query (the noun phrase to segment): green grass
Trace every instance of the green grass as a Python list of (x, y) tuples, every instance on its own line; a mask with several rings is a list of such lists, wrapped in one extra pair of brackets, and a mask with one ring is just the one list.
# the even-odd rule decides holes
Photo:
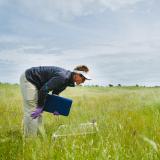
[[(26, 160), (105, 160), (109, 159), (118, 160), (160, 160), (160, 88), (134, 87), (115, 87), (111, 88), (105, 87), (82, 87), (68, 88), (60, 95), (73, 99), (74, 101), (71, 112), (69, 117), (57, 117), (47, 113), (43, 113), (43, 123), (44, 127), (38, 137), (34, 138), (30, 137), (30, 138), (23, 139), (21, 127), (22, 127), (21, 123), (23, 115), (22, 105), (22, 101), (19, 85), (0, 84), (0, 89), (0, 159), (5, 160), (22, 160), (23, 158)], [(99, 130), (97, 134), (81, 136), (67, 137), (60, 138), (54, 141), (51, 140), (52, 133), (57, 130), (58, 126), (62, 124), (74, 124), (74, 125), (87, 122), (92, 120), (96, 119)]]

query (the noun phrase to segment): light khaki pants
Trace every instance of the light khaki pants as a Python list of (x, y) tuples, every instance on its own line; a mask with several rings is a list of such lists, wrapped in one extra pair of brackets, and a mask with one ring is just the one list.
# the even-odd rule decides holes
[(20, 77), (20, 86), (23, 99), (23, 114), (24, 112), (23, 121), (23, 130), (24, 136), (29, 136), (31, 135), (36, 136), (38, 131), (38, 130), (42, 123), (42, 116), (39, 117), (35, 119), (32, 119), (31, 115), (32, 111), (36, 109), (38, 98), (38, 91), (36, 87), (30, 82), (26, 79), (25, 73), (22, 73)]

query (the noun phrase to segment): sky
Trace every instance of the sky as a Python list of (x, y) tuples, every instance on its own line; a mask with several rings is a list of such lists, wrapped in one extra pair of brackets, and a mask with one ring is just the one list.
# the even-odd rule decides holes
[(137, 85), (135, 84), (151, 86), (160, 85), (160, 9), (160, 1), (156, 0), (57, 0), (26, 0), (0, 0), (0, 82), (19, 83), (20, 74), (24, 72), (27, 69), (34, 66), (50, 66), (50, 65), (63, 67), (72, 71), (76, 65), (84, 64), (88, 66), (90, 70), (90, 76), (92, 77), (92, 81), (88, 81), (86, 84), (90, 85), (94, 84), (103, 85), (113, 84), (114, 85), (120, 84), (125, 85)]

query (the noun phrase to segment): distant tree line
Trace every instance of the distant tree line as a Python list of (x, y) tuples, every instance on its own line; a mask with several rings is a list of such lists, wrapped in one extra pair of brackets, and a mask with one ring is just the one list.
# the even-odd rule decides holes
[[(103, 86), (99, 85), (95, 84), (97, 85), (86, 85), (84, 86), (93, 87), (147, 87), (144, 85), (139, 85), (137, 84), (130, 86), (119, 84), (115, 85), (111, 84), (106, 85), (108, 86)], [(151, 86), (154, 87), (158, 87), (156, 88), (160, 87), (160, 86)]]
[[(105, 86), (103, 85), (104, 86), (96, 84), (94, 85), (85, 85), (83, 86), (90, 87), (147, 87), (144, 85), (142, 86), (137, 84), (132, 86), (130, 86), (119, 84), (115, 85), (111, 84), (109, 84)], [(20, 84), (16, 83), (2, 82), (0, 82), (0, 84), (4, 85), (2, 84), (9, 85), (17, 85), (17, 86)], [(159, 88), (160, 86), (156, 85), (154, 86), (150, 86), (153, 87)], [(84, 85), (80, 85), (78, 86), (82, 86)]]

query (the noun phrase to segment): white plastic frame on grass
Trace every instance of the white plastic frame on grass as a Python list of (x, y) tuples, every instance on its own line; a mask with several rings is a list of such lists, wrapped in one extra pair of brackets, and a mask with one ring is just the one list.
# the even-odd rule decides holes
[(98, 129), (97, 124), (94, 120), (93, 122), (82, 123), (78, 125), (74, 126), (75, 125), (60, 125), (56, 132), (55, 131), (52, 135), (52, 140), (53, 140), (59, 137), (75, 136), (85, 135), (92, 134), (94, 134), (98, 132)]

